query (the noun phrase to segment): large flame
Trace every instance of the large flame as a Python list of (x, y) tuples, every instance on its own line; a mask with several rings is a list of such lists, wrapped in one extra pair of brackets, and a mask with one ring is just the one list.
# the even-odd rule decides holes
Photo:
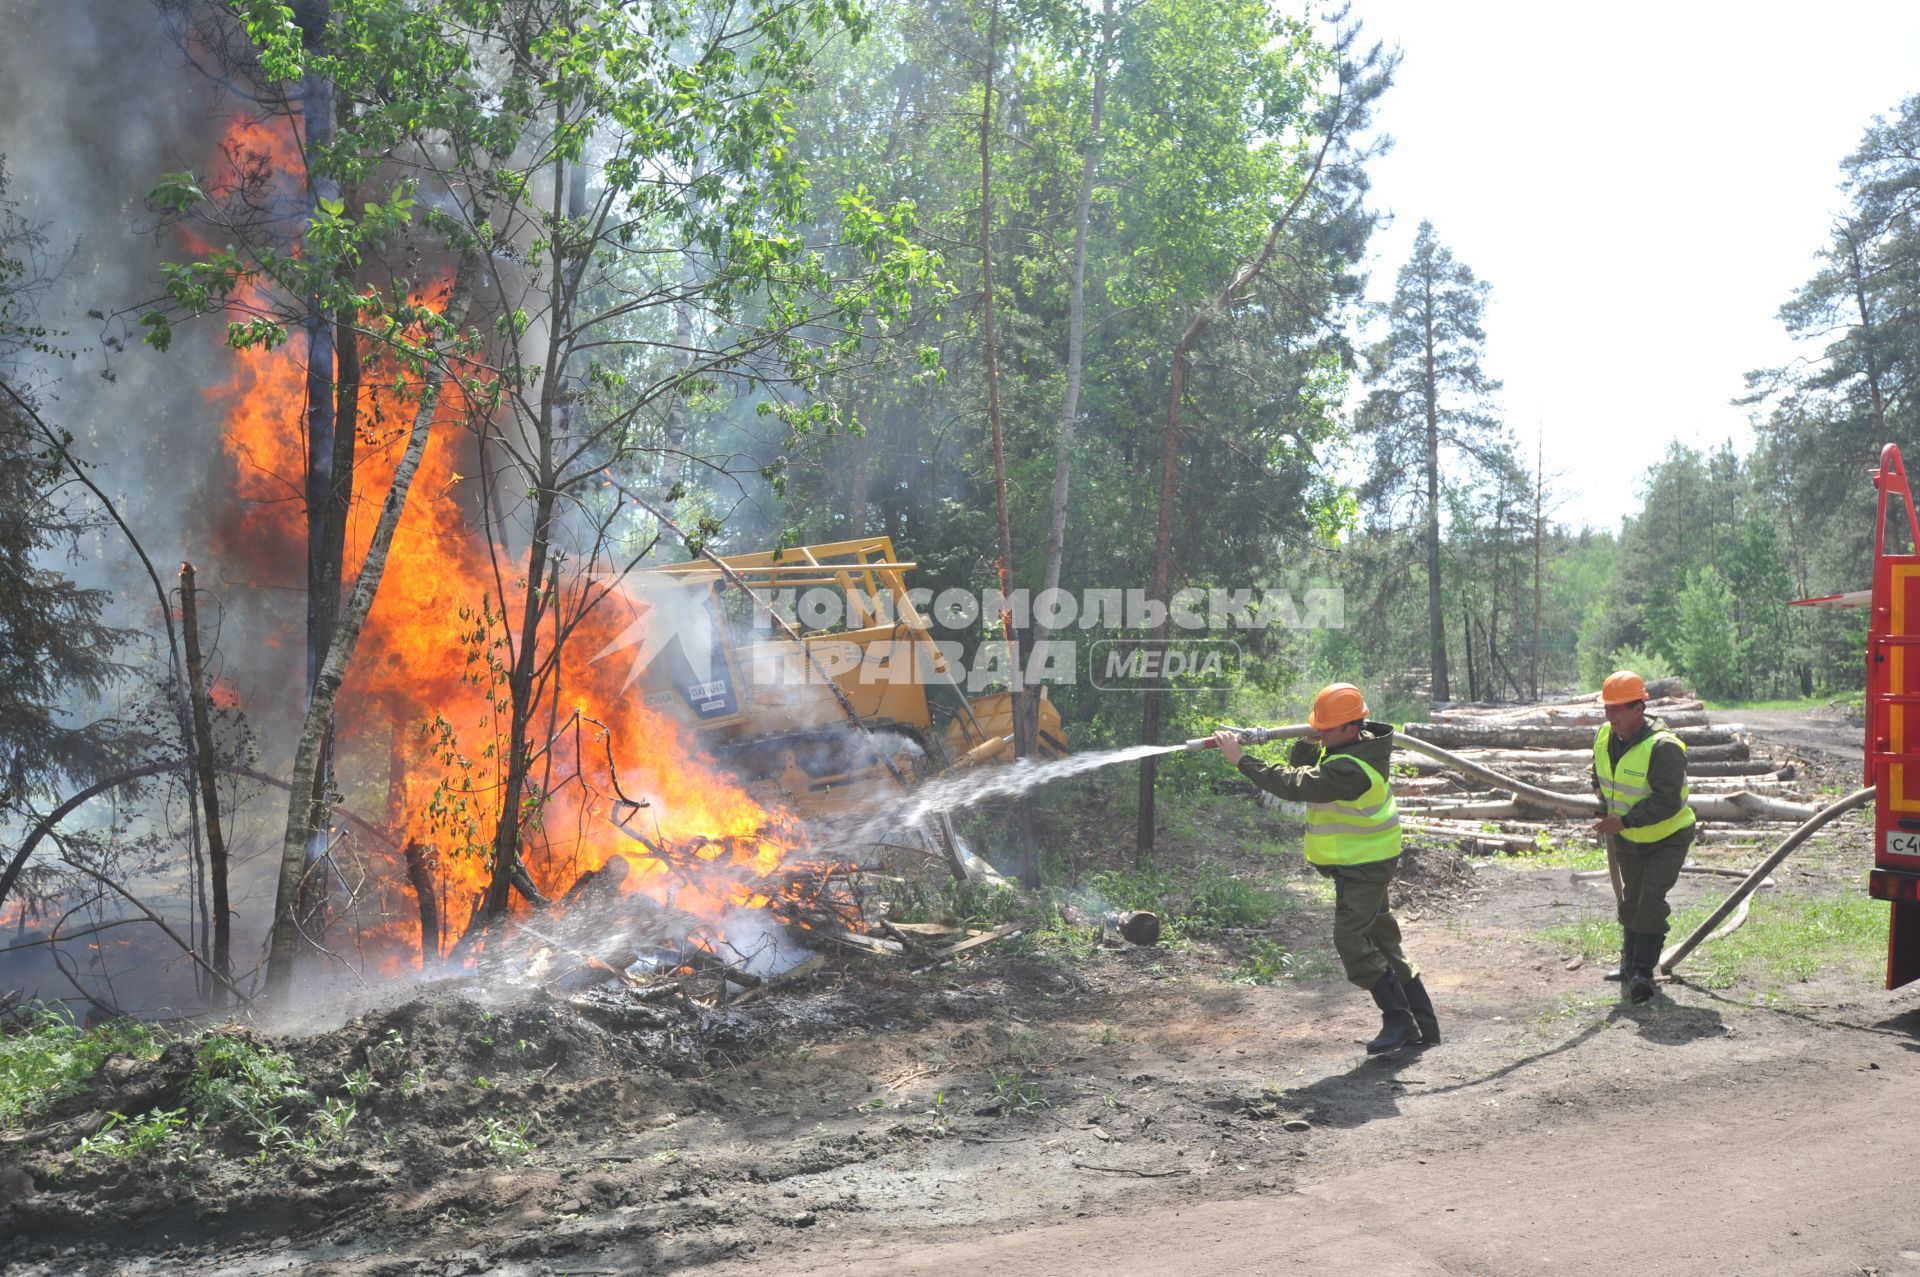
[[(390, 832), (375, 944), (419, 953), (417, 902), (400, 866), (400, 849), (413, 840), (431, 847), (446, 950), (466, 926), (486, 885), (507, 743), (503, 638), (518, 642), (526, 565), (489, 541), (475, 514), (474, 442), (456, 393), (443, 394), (374, 605), (340, 696), (335, 765), (348, 810)], [(773, 872), (800, 837), (790, 817), (768, 812), (730, 778), (701, 763), (675, 721), (650, 711), (624, 687), (626, 663), (591, 659), (618, 638), (633, 612), (614, 599), (572, 634), (558, 678), (565, 710), (538, 714), (531, 745), (545, 750), (529, 778), (545, 792), (533, 827), (524, 832), (520, 852), (538, 888), (551, 898), (618, 852), (632, 865), (624, 884), (684, 911), (706, 915), (767, 902), (737, 883)], [(230, 379), (207, 396), (221, 414), (236, 504), (219, 517), (214, 539), (229, 572), (263, 585), (299, 588), (306, 555), (304, 337), (278, 350), (238, 353)], [(413, 399), (395, 392), (391, 366), (363, 377), (343, 594), (359, 568), (416, 409)], [(265, 162), (277, 175), (298, 171), (299, 157), (287, 135), (249, 122), (231, 131), (223, 149), (236, 165)], [(735, 872), (693, 875), (653, 857), (614, 818), (656, 843), (698, 847), (694, 859), (721, 862)], [(291, 628), (268, 641), (280, 651), (281, 695), (298, 694), (305, 636)], [(616, 802), (615, 786), (649, 803), (637, 812)]]

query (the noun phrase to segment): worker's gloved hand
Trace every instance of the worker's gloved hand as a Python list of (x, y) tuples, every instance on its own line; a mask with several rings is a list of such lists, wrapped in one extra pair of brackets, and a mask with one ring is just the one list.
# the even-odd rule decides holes
[(1289, 754), (1289, 765), (1296, 767), (1315, 767), (1321, 759), (1322, 748), (1316, 739), (1308, 737), (1294, 739)]

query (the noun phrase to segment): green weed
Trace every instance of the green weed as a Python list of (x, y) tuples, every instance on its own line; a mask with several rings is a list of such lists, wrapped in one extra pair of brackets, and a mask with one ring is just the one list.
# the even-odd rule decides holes
[(1095, 872), (1089, 880), (1094, 892), (1112, 908), (1125, 911), (1145, 910), (1163, 914), (1170, 912), (1167, 901), (1177, 892), (1178, 884), (1173, 875), (1158, 869), (1149, 861), (1138, 870), (1111, 869)]
[(1212, 866), (1204, 866), (1197, 876), (1185, 915), (1195, 930), (1222, 927), (1248, 927), (1260, 925), (1289, 907), (1291, 902), (1283, 895)]
[(992, 1074), (993, 1101), (999, 1109), (1002, 1117), (1018, 1116), (1031, 1117), (1051, 1107), (1051, 1103), (1038, 1083), (1026, 1080), (1018, 1073), (1011, 1072), (1004, 1074)]
[(202, 1040), (196, 1052), (196, 1067), (184, 1092), (195, 1114), (216, 1121), (230, 1115), (239, 1115), (258, 1125), (287, 1101), (310, 1098), (290, 1057), (255, 1046), (241, 1037), (215, 1033)]
[(149, 1026), (132, 1020), (115, 1020), (84, 1031), (61, 1011), (42, 1007), (25, 1029), (0, 1037), (0, 1129), (20, 1125), (59, 1100), (77, 1092), (111, 1054), (127, 1054), (144, 1060), (158, 1056), (163, 1043)]
[[(83, 1162), (113, 1161), (126, 1162), (145, 1160), (167, 1149), (183, 1136), (188, 1127), (186, 1109), (155, 1110), (132, 1120), (117, 1112), (111, 1113), (98, 1132), (80, 1141), (74, 1148), (75, 1160)], [(186, 1143), (181, 1151), (188, 1156), (198, 1147), (198, 1139)]]
[(311, 1128), (322, 1147), (343, 1141), (357, 1115), (357, 1106), (348, 1100), (330, 1099), (323, 1103), (321, 1110), (313, 1116)]
[(1280, 943), (1264, 938), (1256, 938), (1247, 957), (1239, 964), (1232, 978), (1235, 983), (1248, 984), (1268, 984), (1291, 978), (1297, 975), (1295, 954)]
[(990, 884), (950, 881), (933, 890), (912, 882), (892, 900), (891, 919), (901, 922), (942, 922), (984, 929), (1012, 920), (1021, 903), (1018, 891)]
[(1032, 948), (1038, 952), (1083, 958), (1091, 955), (1097, 948), (1100, 931), (1095, 927), (1076, 924), (1068, 920), (1062, 908), (1057, 904), (1049, 907), (1045, 923), (1028, 933)]
[(952, 1116), (943, 1090), (936, 1090), (929, 1113), (930, 1119), (930, 1133), (937, 1137), (943, 1137), (952, 1131)]
[(527, 1135), (532, 1120), (524, 1118), (510, 1124), (495, 1116), (483, 1117), (479, 1138), (495, 1155), (505, 1159), (518, 1160), (528, 1157), (534, 1150), (534, 1145)]

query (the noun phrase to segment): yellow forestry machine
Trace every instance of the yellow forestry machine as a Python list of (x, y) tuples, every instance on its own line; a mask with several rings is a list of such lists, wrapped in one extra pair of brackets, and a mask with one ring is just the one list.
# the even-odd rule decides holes
[[(967, 699), (955, 676), (952, 645), (943, 653), (926, 618), (909, 599), (906, 577), (917, 565), (897, 560), (890, 538), (881, 536), (661, 566), (636, 574), (635, 602), (655, 614), (648, 629), (658, 647), (637, 678), (646, 704), (687, 724), (702, 747), (734, 773), (757, 799), (812, 817), (830, 816), (870, 801), (899, 797), (902, 786), (944, 770), (1013, 759), (1011, 696), (1004, 692)], [(1058, 711), (1041, 691), (1038, 752), (1049, 759), (1066, 755), (1067, 741)], [(797, 625), (776, 617), (776, 611), (796, 616)]]

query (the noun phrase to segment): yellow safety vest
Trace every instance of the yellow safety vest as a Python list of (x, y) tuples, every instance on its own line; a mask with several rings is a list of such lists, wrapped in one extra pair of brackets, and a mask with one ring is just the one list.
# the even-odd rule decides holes
[[(1638, 803), (1651, 795), (1648, 773), (1654, 746), (1662, 740), (1674, 742), (1685, 752), (1686, 744), (1670, 731), (1654, 731), (1624, 753), (1617, 767), (1610, 763), (1609, 746), (1611, 738), (1611, 725), (1603, 725), (1597, 734), (1594, 749), (1594, 766), (1608, 814), (1622, 817)], [(1676, 814), (1656, 824), (1622, 829), (1618, 836), (1629, 842), (1647, 844), (1658, 842), (1694, 824), (1696, 815), (1687, 803), (1691, 787), (1683, 784), (1681, 791), (1682, 807)]]
[[(1401, 832), (1397, 807), (1388, 782), (1365, 761), (1351, 755), (1342, 755), (1359, 765), (1371, 781), (1370, 787), (1355, 799), (1322, 803), (1306, 802), (1305, 856), (1309, 863), (1335, 865), (1361, 864), (1392, 858), (1401, 854)], [(1329, 757), (1323, 748), (1321, 762)]]

